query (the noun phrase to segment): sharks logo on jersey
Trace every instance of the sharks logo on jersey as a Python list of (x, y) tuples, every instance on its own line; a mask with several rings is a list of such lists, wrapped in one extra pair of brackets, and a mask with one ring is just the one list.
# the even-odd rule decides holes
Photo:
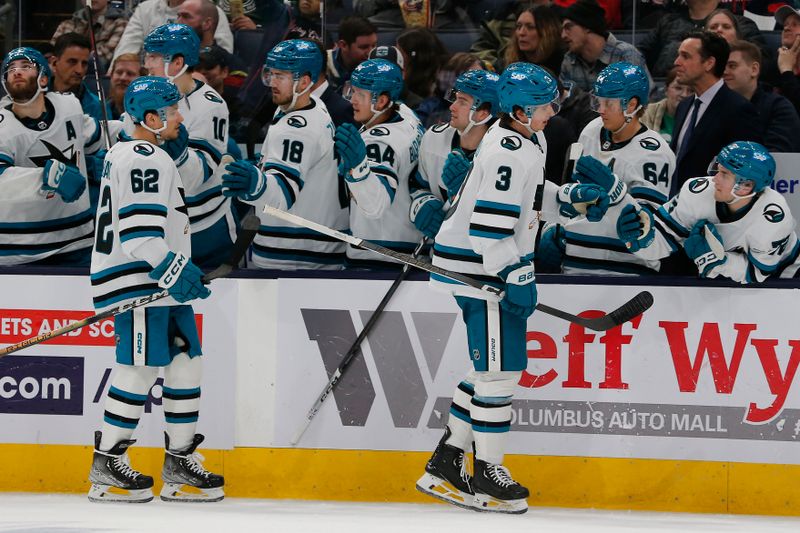
[(700, 193), (706, 189), (709, 185), (709, 180), (704, 178), (697, 178), (699, 179), (692, 180), (689, 184), (689, 191), (696, 194)]
[(74, 144), (71, 144), (62, 150), (52, 144), (44, 139), (40, 139), (40, 143), (47, 149), (48, 153), (47, 155), (39, 156), (29, 156), (29, 159), (38, 167), (43, 168), (48, 160), (55, 160), (70, 165), (77, 166), (77, 155)]
[(287, 117), (287, 124), (292, 127), (297, 128), (302, 128), (307, 126), (307, 120), (301, 116), (294, 115)]
[(784, 220), (785, 214), (782, 208), (776, 204), (770, 203), (764, 207), (763, 212), (764, 218), (770, 222), (774, 223), (778, 223)]

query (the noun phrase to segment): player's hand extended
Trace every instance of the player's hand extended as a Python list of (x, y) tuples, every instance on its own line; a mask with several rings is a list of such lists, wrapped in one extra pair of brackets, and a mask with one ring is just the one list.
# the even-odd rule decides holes
[(150, 278), (158, 281), (159, 288), (167, 289), (169, 293), (177, 302), (182, 303), (198, 298), (204, 299), (210, 295), (210, 291), (202, 282), (203, 273), (190, 259), (181, 253), (177, 253), (170, 251), (161, 263), (148, 274)]
[(222, 192), (225, 197), (236, 197), (246, 201), (253, 201), (259, 198), (263, 194), (266, 189), (266, 180), (262, 173), (252, 164), (245, 160), (228, 162), (225, 166), (222, 178)]
[(503, 309), (520, 317), (526, 319), (534, 312), (538, 298), (538, 293), (535, 281), (534, 265), (530, 262), (524, 261), (519, 263), (506, 267), (498, 274), (505, 280), (505, 293), (500, 305)]
[(86, 177), (82, 175), (77, 167), (57, 161), (51, 159), (46, 162), (43, 171), (43, 182), (41, 188), (44, 194), (49, 195), (55, 193), (59, 195), (65, 203), (70, 203), (76, 201), (83, 193), (87, 185), (87, 181)]
[(413, 198), (410, 208), (410, 219), (417, 229), (429, 238), (434, 239), (440, 228), (444, 220), (445, 215), (443, 202), (430, 193), (422, 193)]
[(565, 236), (563, 227), (559, 224), (551, 224), (543, 233), (540, 239), (536, 250), (535, 261), (536, 265), (540, 272), (546, 273), (549, 272), (560, 273), (565, 251)]
[(178, 167), (184, 162), (185, 162), (188, 154), (188, 145), (189, 137), (188, 132), (184, 125), (180, 123), (178, 130), (178, 136), (174, 139), (165, 141), (160, 147), (165, 150)]
[(648, 209), (637, 209), (632, 205), (628, 204), (623, 207), (617, 220), (616, 227), (619, 239), (626, 244), (626, 246), (630, 252), (634, 253), (648, 246), (653, 242), (655, 234), (652, 215)]
[(448, 156), (443, 167), (441, 179), (447, 189), (449, 198), (453, 198), (458, 192), (469, 170), (471, 163), (467, 158), (462, 151), (457, 149), (451, 152)]
[(610, 204), (613, 205), (621, 201), (627, 191), (626, 185), (612, 172), (610, 168), (592, 156), (588, 156), (584, 155), (579, 158), (575, 166), (575, 171), (573, 175), (573, 181), (585, 184), (594, 184), (599, 186), (608, 193)]
[(335, 139), (335, 149), (340, 158), (339, 173), (345, 176), (345, 178), (351, 181), (358, 181), (365, 178), (369, 170), (366, 155), (366, 147), (358, 130), (353, 124), (345, 123), (336, 128)]
[(695, 263), (698, 269), (699, 275), (704, 278), (715, 277), (715, 269), (725, 263), (727, 259), (722, 239), (715, 227), (714, 224), (706, 220), (699, 220), (692, 228), (688, 237), (684, 242), (684, 248), (687, 254)]
[(585, 215), (588, 220), (592, 222), (597, 222), (601, 220), (605, 214), (610, 204), (609, 197), (606, 191), (600, 186), (593, 184), (571, 183), (560, 187), (557, 195), (557, 199), (559, 206), (559, 211), (562, 216), (569, 218), (574, 218), (580, 215)]

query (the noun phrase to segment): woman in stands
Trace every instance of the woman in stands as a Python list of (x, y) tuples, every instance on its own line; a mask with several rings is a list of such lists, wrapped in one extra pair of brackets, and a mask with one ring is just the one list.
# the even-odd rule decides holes
[(717, 9), (711, 13), (706, 22), (704, 29), (720, 35), (730, 44), (737, 40), (742, 39), (738, 24), (734, 15), (726, 9)]
[(502, 71), (505, 66), (515, 62), (524, 62), (535, 63), (548, 69), (558, 76), (564, 54), (563, 44), (561, 38), (561, 21), (551, 8), (544, 6), (538, 6), (522, 11), (517, 18), (516, 27), (497, 66), (498, 72)]
[(677, 70), (673, 68), (667, 74), (665, 86), (665, 98), (657, 102), (652, 103), (647, 106), (640, 121), (649, 128), (659, 133), (668, 142), (672, 140), (675, 113), (679, 103), (693, 92), (689, 86), (679, 83), (676, 79)]

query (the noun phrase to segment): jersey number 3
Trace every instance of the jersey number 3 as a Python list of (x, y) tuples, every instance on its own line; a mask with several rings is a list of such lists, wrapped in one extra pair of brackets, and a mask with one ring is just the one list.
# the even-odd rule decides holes
[(512, 172), (510, 167), (506, 166), (500, 166), (498, 169), (498, 178), (495, 184), (496, 189), (500, 191), (508, 191), (510, 187), (510, 181)]

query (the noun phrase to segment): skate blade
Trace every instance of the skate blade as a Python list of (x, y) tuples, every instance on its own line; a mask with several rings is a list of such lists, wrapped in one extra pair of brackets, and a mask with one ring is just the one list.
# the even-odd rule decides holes
[(500, 500), (485, 494), (476, 493), (474, 497), (474, 504), (473, 509), (480, 512), (489, 512), (511, 514), (522, 514), (528, 511), (528, 504), (526, 499), (510, 500)]
[(218, 488), (201, 489), (193, 486), (173, 483), (164, 483), (160, 495), (161, 501), (197, 503), (216, 502), (221, 501), (224, 497), (224, 491), (222, 487)]
[(425, 473), (416, 483), (416, 490), (445, 502), (459, 507), (465, 509), (473, 509), (473, 496), (459, 490), (447, 481), (431, 474)]
[(144, 503), (152, 501), (154, 497), (151, 489), (128, 490), (106, 485), (92, 484), (87, 498), (92, 502), (97, 503)]

